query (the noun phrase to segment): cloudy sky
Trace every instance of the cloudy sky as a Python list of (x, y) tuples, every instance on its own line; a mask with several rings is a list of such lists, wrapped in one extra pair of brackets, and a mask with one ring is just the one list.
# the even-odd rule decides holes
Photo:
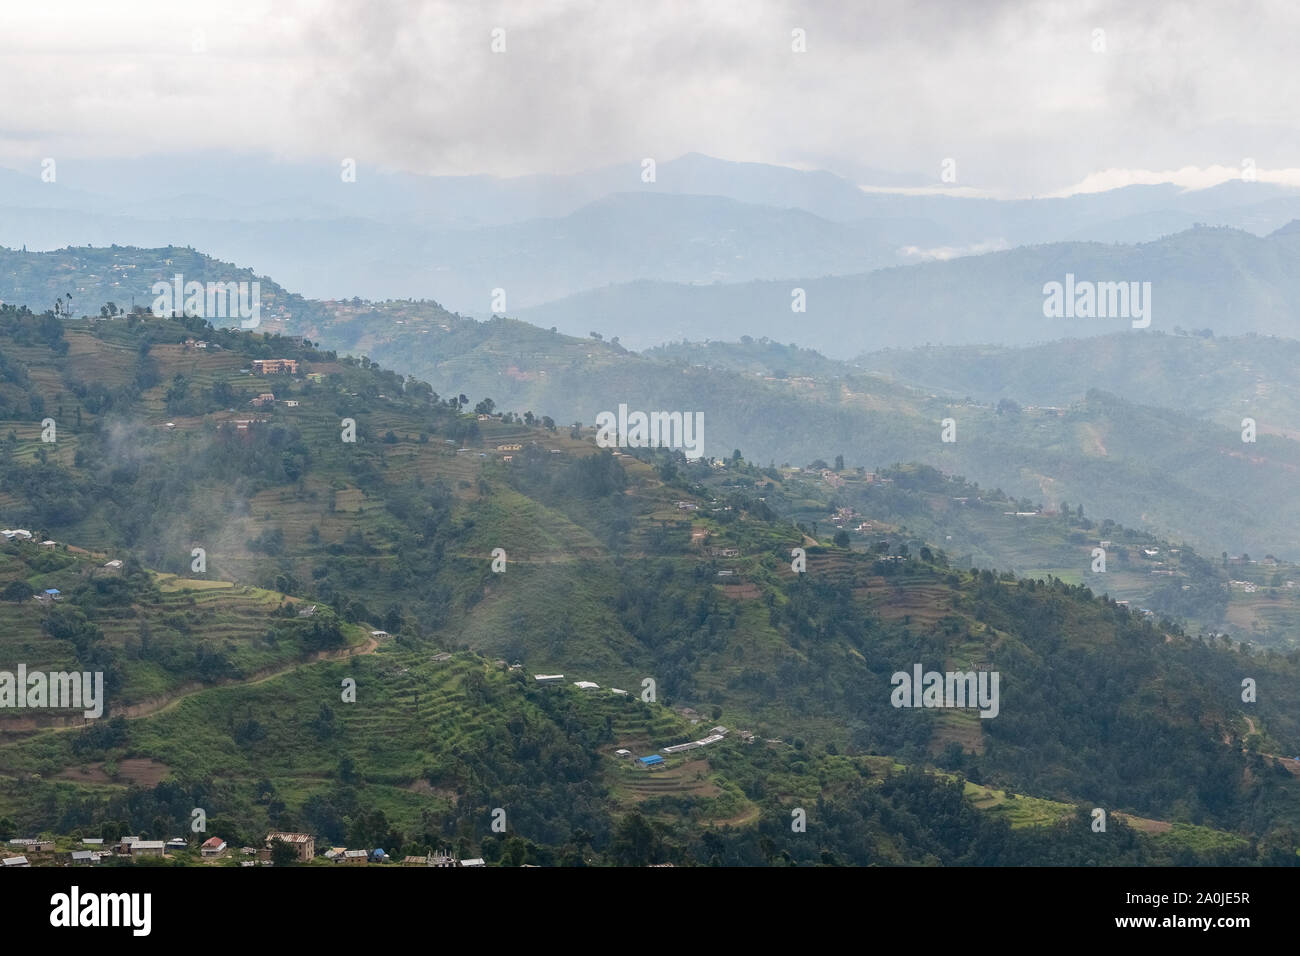
[[(0, 99), (0, 165), (35, 173), (43, 156), (69, 159), (213, 149), (260, 153), (291, 160), (356, 158), (363, 163), (421, 173), (510, 175), (570, 171), (697, 151), (723, 158), (829, 169), (866, 186), (960, 189), (994, 195), (1037, 195), (1161, 180), (1202, 186), (1238, 174), (1244, 159), (1253, 159), (1260, 178), (1300, 183), (1300, 72), (1293, 68), (1300, 6), (1288, 0), (1237, 3), (1175, 2), (760, 2), (439, 2), (194, 0), (41, 0), (0, 6), (4, 95)], [(944, 159), (953, 159), (956, 182), (941, 182)], [(793, 51), (795, 30), (803, 31), (807, 52)], [(504, 31), (504, 53), (491, 49), (497, 29)]]

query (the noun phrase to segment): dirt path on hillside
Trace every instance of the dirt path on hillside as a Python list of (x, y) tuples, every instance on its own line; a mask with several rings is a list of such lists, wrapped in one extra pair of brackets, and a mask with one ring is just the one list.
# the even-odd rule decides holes
[[(152, 716), (172, 710), (184, 699), (205, 690), (235, 686), (253, 686), (275, 679), (301, 667), (324, 660), (339, 660), (373, 653), (380, 643), (375, 637), (369, 637), (364, 645), (336, 650), (316, 652), (308, 658), (283, 667), (255, 672), (250, 679), (214, 685), (189, 684), (190, 690), (134, 705), (123, 709), (120, 713), (128, 719)], [(117, 716), (111, 712), (109, 716)]]
[[(224, 687), (251, 686), (267, 682), (304, 666), (326, 660), (337, 660), (371, 654), (379, 647), (379, 640), (370, 636), (363, 645), (328, 651), (318, 651), (306, 658), (283, 666), (254, 672), (248, 679), (211, 684), (189, 682), (179, 685), (172, 693), (149, 699), (124, 707), (110, 709), (103, 719), (122, 716), (129, 720), (157, 715), (171, 710), (185, 699), (199, 693)], [(84, 727), (89, 723), (84, 717), (46, 718), (38, 724), (37, 718), (27, 718), (0, 723), (0, 738), (6, 731), (32, 731), (53, 730), (62, 731)]]
[[(1300, 776), (1300, 761), (1280, 755), (1260, 752), (1260, 756), (1273, 760), (1294, 775)], [(1251, 717), (1243, 715), (1249, 729), (1248, 737), (1260, 733)], [(1246, 753), (1247, 749), (1243, 740), (1242, 752)]]

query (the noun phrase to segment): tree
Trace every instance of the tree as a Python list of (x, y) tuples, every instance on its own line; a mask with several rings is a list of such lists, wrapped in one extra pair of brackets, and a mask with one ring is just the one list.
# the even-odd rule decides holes
[(475, 406), (475, 413), (491, 415), (495, 408), (495, 402), (490, 397), (486, 397)]
[(33, 592), (30, 586), (24, 581), (19, 580), (8, 583), (0, 594), (0, 599), (17, 603), (26, 601), (31, 598)]
[(840, 529), (835, 534), (833, 538), (834, 544), (838, 547), (846, 549), (850, 547), (850, 536), (846, 530)]
[(611, 848), (611, 854), (619, 864), (627, 866), (642, 866), (659, 861), (663, 849), (661, 839), (652, 827), (639, 812), (633, 811), (624, 817), (617, 830)]
[(294, 865), (299, 859), (297, 849), (292, 845), (277, 838), (271, 842), (271, 861), (276, 866)]
[(842, 454), (839, 454), (835, 456), (834, 469), (837, 472), (843, 471), (845, 466), (844, 462), (844, 458)]

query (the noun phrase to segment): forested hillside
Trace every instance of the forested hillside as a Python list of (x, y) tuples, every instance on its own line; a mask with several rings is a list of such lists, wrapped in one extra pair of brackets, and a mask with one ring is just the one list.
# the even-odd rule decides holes
[[(305, 826), (326, 840), (420, 846), (457, 842), (492, 859), (630, 862), (880, 862), (1293, 861), (1300, 785), (1293, 774), (1300, 654), (1250, 649), (1123, 608), (1079, 585), (956, 564), (946, 544), (888, 530), (882, 548), (852, 549), (795, 526), (796, 511), (743, 456), (714, 464), (666, 452), (596, 449), (592, 431), (395, 373), (288, 338), (141, 315), (70, 321), (7, 306), (0, 318), (4, 421), (0, 422), (0, 518), (32, 535), (3, 546), (14, 638), (8, 657), (115, 673), (108, 719), (80, 728), (2, 727), (0, 812), (25, 828), (63, 833), (121, 823), (162, 834), (200, 805), (243, 840), (271, 827)], [(1000, 672), (999, 714), (894, 707), (890, 676), (914, 668)], [(715, 723), (728, 730), (708, 747), (672, 754), (665, 771), (647, 771), (612, 751), (648, 752), (695, 739)], [(1120, 814), (1104, 847), (1087, 828), (1093, 806)], [(487, 829), (498, 806), (513, 820), (509, 838)], [(812, 820), (805, 842), (788, 824), (798, 807)], [(297, 366), (259, 376), (257, 360), (291, 360)], [(540, 686), (533, 674), (564, 673), (564, 687)], [(1242, 703), (1243, 679), (1257, 682), (1258, 702)], [(64, 595), (46, 604), (29, 596), (53, 586)], [(339, 695), (345, 679), (355, 680), (355, 703)], [(793, 569), (793, 548), (806, 550), (806, 570)]]

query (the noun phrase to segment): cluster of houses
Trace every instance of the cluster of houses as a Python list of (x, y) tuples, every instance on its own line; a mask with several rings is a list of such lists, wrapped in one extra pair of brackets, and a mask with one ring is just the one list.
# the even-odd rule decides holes
[(259, 359), (253, 360), (252, 365), (253, 372), (258, 375), (290, 374), (295, 376), (298, 371), (298, 360), (283, 358), (274, 359)]
[[(47, 588), (34, 595), (33, 599), (43, 605), (48, 605), (62, 600), (63, 594), (60, 588)], [(30, 542), (34, 540), (34, 534), (26, 529), (5, 529), (0, 532), (7, 541)], [(123, 561), (119, 559), (111, 559), (95, 572), (97, 575), (120, 573), (123, 567)], [(52, 539), (47, 539), (40, 542), (40, 546), (48, 550), (53, 550), (58, 546), (58, 542)]]
[[(275, 394), (271, 392), (261, 393), (248, 403), (255, 407), (261, 407), (274, 406), (277, 401)], [(300, 402), (297, 400), (290, 399), (280, 401), (287, 408), (296, 408), (300, 406)]]
[[(561, 683), (566, 679), (564, 674), (535, 674), (534, 679), (538, 684), (547, 685), (556, 685)], [(585, 680), (580, 680), (572, 682), (575, 687), (585, 691), (600, 690), (600, 684)], [(619, 688), (609, 688), (610, 694), (626, 696), (628, 692)], [(517, 663), (509, 666), (511, 670), (519, 670), (521, 666)]]
[(727, 728), (723, 726), (717, 726), (711, 729), (710, 734), (701, 739), (677, 745), (662, 748), (662, 753), (673, 754), (700, 748), (719, 741), (723, 740), (728, 732)]
[[(660, 753), (636, 758), (638, 764), (647, 769), (662, 769), (664, 765), (664, 754), (671, 755), (704, 747), (724, 739), (729, 732), (725, 726), (718, 725), (712, 728), (708, 735), (700, 739), (663, 748)], [(537, 683), (545, 685), (557, 685), (564, 682), (565, 674), (535, 674), (534, 679)], [(585, 691), (600, 690), (599, 685), (586, 679), (572, 682), (575, 687)], [(738, 735), (744, 743), (753, 743), (754, 735), (748, 731), (741, 731)], [(621, 748), (615, 751), (616, 756), (630, 758), (634, 756), (630, 750)], [(609, 688), (611, 694), (626, 695), (628, 691), (618, 688)]]
[[(431, 852), (424, 856), (410, 855), (403, 858), (400, 865), (407, 866), (425, 866), (446, 868), (455, 867), (483, 867), (487, 865), (483, 858), (469, 858), (462, 860), (454, 852)], [(336, 847), (324, 852), (323, 857), (337, 864), (350, 865), (382, 864), (391, 862), (392, 858), (380, 847), (370, 851), (362, 850), (350, 850), (340, 847)]]
[[(189, 850), (190, 846), (186, 839), (178, 837), (170, 840), (146, 840), (132, 834), (109, 843), (102, 838), (86, 838), (81, 841), (81, 849), (56, 853), (54, 841), (32, 838), (10, 839), (7, 848), (15, 854), (0, 860), (2, 867), (28, 867), (33, 862), (46, 861), (64, 865), (96, 865), (106, 860), (161, 858), (173, 852)], [(243, 862), (241, 866), (270, 865), (272, 847), (277, 840), (295, 847), (299, 861), (306, 862), (314, 857), (315, 839), (310, 834), (273, 832), (267, 836), (264, 847), (242, 847), (240, 853), (257, 859)], [(230, 850), (226, 841), (216, 835), (205, 840), (199, 847), (200, 856), (205, 860), (225, 858)]]
[[(730, 730), (720, 725), (712, 728), (708, 735), (700, 739), (662, 748), (659, 753), (634, 758), (637, 765), (648, 770), (662, 770), (665, 766), (665, 759), (663, 755), (672, 755), (705, 747), (725, 739)], [(753, 733), (748, 731), (739, 731), (738, 736), (745, 743), (752, 743), (755, 739)], [(630, 750), (621, 748), (615, 751), (616, 756), (630, 759), (634, 756)]]
[[(137, 859), (149, 857), (163, 857), (169, 852), (188, 849), (189, 845), (184, 839), (178, 837), (168, 841), (142, 839), (138, 836), (125, 836), (110, 844), (102, 838), (86, 838), (81, 841), (82, 849), (56, 853), (54, 841), (34, 838), (9, 839), (8, 846), (11, 851), (20, 851), (21, 855), (8, 857), (0, 862), (7, 867), (31, 866), (30, 856), (39, 862), (46, 858), (63, 865), (96, 865), (109, 859)], [(219, 837), (212, 837), (200, 847), (203, 858), (219, 857), (226, 852), (226, 844)]]

